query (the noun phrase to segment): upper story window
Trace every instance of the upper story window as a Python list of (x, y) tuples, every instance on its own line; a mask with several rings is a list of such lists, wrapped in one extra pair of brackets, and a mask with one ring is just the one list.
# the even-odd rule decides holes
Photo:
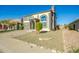
[(41, 15), (41, 21), (46, 21), (47, 17), (46, 15)]
[(33, 16), (29, 16), (29, 19), (33, 19)]

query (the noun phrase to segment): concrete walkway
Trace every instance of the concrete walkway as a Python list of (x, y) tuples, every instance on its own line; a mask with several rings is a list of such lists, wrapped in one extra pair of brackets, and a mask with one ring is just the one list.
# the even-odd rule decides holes
[[(31, 44), (31, 43), (28, 43), (21, 40), (15, 39), (13, 37), (21, 35), (26, 34), (27, 32), (23, 30), (20, 31), (12, 31), (12, 32), (0, 33), (0, 52), (7, 52), (7, 53), (21, 53), (22, 52), (22, 53), (29, 52), (30, 53), (31, 52), (31, 53), (34, 52), (35, 53), (39, 52), (39, 53), (43, 53), (44, 52), (45, 53), (46, 52), (46, 53), (52, 52), (51, 50), (48, 49), (46, 49), (42, 47), (41, 49), (39, 46), (36, 46), (37, 45)], [(54, 52), (54, 51), (53, 52)]]

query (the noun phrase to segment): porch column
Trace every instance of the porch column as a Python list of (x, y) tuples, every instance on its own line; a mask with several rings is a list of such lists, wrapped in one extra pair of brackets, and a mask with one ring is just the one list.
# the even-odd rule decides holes
[(36, 30), (36, 21), (34, 19), (35, 26), (34, 24), (35, 28), (35, 32)]

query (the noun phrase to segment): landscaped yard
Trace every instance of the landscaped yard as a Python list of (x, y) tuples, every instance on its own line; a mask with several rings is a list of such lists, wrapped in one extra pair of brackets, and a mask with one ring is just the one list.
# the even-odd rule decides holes
[[(55, 52), (79, 52), (79, 32), (68, 30), (60, 30), (52, 31), (44, 33), (39, 33), (39, 34), (36, 32), (26, 32), (26, 30), (16, 30), (18, 31), (14, 31), (8, 32), (0, 33), (0, 52), (52, 52), (52, 51)], [(7, 50), (8, 48), (8, 51)]]
[(66, 52), (70, 52), (79, 53), (79, 32), (72, 30), (63, 30), (63, 39), (65, 42), (64, 41), (65, 50)]
[(64, 45), (63, 43), (62, 32), (61, 30), (56, 30), (58, 31), (52, 31), (44, 33), (39, 33), (39, 34), (36, 32), (26, 32), (26, 34), (16, 37), (14, 38), (18, 38), (17, 39), (25, 41), (31, 43), (35, 44), (39, 46), (43, 46), (45, 48), (50, 49), (54, 49), (58, 51), (63, 52), (64, 50), (63, 44)]

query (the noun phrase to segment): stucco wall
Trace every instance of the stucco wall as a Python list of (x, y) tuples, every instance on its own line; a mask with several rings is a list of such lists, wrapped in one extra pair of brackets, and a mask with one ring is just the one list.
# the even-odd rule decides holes
[[(29, 22), (29, 18), (37, 18), (41, 20), (41, 16), (44, 15), (48, 16), (47, 17), (46, 21), (47, 20), (46, 22), (47, 28), (42, 28), (45, 30), (50, 31), (50, 26), (51, 28), (50, 24), (51, 25), (50, 21), (51, 23), (51, 18), (49, 17), (51, 17), (50, 13), (51, 13), (49, 10), (48, 12), (38, 13), (39, 14), (34, 14), (30, 16), (27, 16), (23, 18), (24, 22), (24, 24), (28, 23)], [(26, 30), (26, 26), (25, 24), (24, 28), (25, 27)], [(30, 25), (27, 26), (28, 28)]]
[(75, 23), (75, 30), (78, 30), (79, 28), (79, 22)]

